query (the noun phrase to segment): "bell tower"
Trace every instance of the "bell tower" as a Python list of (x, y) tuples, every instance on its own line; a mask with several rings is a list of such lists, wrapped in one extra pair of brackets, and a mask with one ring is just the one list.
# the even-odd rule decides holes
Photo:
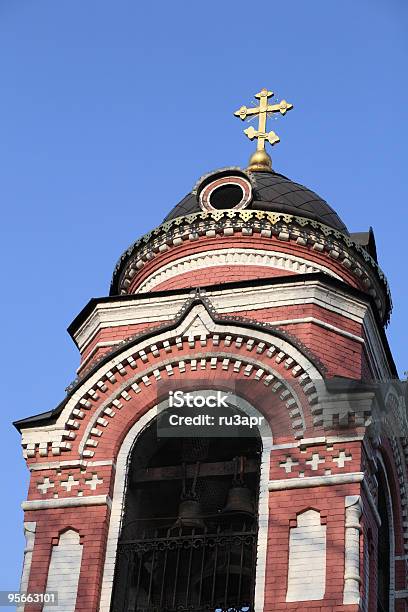
[(391, 300), (387, 281), (378, 264), (373, 230), (352, 235), (336, 212), (316, 193), (273, 170), (266, 144), (275, 145), (280, 138), (266, 127), (270, 114), (285, 115), (293, 106), (284, 100), (271, 105), (272, 92), (262, 88), (253, 107), (242, 106), (234, 113), (240, 120), (258, 120), (243, 132), (258, 144), (246, 169), (227, 167), (205, 174), (157, 227), (127, 248), (114, 269), (109, 297), (92, 298), (67, 329), (81, 354), (77, 375), (60, 404), (49, 411), (16, 422), (31, 479), (24, 508), (26, 541), (21, 592), (58, 592), (58, 605), (28, 602), (20, 608), (30, 612), (54, 610), (98, 612), (271, 612), (279, 610), (403, 612), (408, 604), (407, 460), (408, 445), (407, 390), (398, 378), (384, 330), (390, 316)]

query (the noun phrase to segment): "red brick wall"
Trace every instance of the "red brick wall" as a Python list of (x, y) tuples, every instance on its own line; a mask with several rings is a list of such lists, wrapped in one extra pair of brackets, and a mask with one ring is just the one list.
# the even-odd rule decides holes
[[(25, 521), (37, 521), (34, 550), (33, 552), (30, 578), (27, 592), (44, 592), (46, 587), (48, 570), (53, 544), (57, 545), (60, 532), (71, 528), (79, 533), (83, 547), (81, 570), (79, 581), (76, 611), (86, 612), (97, 611), (99, 601), (109, 519), (109, 511), (107, 506), (87, 506), (82, 507), (40, 510), (26, 512)], [(33, 604), (26, 604), (24, 612), (41, 612), (43, 605)]]
[[(329, 257), (327, 253), (319, 253), (311, 247), (301, 246), (291, 241), (286, 242), (273, 238), (266, 239), (255, 233), (252, 237), (231, 237), (201, 238), (195, 242), (187, 241), (181, 245), (173, 248), (166, 252), (156, 255), (151, 261), (147, 262), (139, 272), (134, 276), (128, 289), (128, 293), (134, 293), (144, 280), (154, 272), (177, 259), (202, 252), (213, 250), (237, 248), (259, 249), (287, 253), (321, 265), (332, 270), (346, 282), (355, 287), (359, 286), (357, 279), (341, 263)], [(209, 278), (205, 279), (206, 270), (197, 270), (196, 272), (188, 273), (186, 278), (187, 284), (183, 281), (184, 275), (180, 276), (178, 287), (201, 286), (208, 283)], [(232, 278), (227, 276), (218, 278), (213, 274), (210, 280), (211, 283), (217, 283), (228, 282)], [(161, 289), (170, 288), (166, 283), (161, 283)], [(252, 266), (245, 267), (245, 273), (250, 273)], [(279, 274), (288, 274), (283, 269)], [(268, 268), (270, 277), (272, 268)], [(206, 271), (211, 273), (211, 267)], [(254, 278), (253, 276), (240, 278)]]
[[(356, 484), (321, 487), (272, 492), (270, 500), (269, 530), (265, 598), (265, 612), (272, 612), (276, 610), (293, 610), (324, 611), (357, 610), (358, 606), (348, 605), (343, 607), (344, 571), (345, 515), (344, 497), (348, 495), (358, 495), (360, 491), (360, 485)], [(319, 511), (323, 520), (326, 524), (327, 559), (326, 588), (324, 600), (297, 602), (286, 602), (288, 562), (289, 528), (295, 525), (297, 515), (309, 508)]]

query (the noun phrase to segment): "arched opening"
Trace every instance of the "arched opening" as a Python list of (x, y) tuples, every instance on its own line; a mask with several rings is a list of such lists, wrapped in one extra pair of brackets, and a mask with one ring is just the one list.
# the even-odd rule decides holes
[(251, 612), (254, 608), (256, 550), (258, 529), (257, 514), (261, 455), (262, 448), (260, 436), (165, 438), (157, 438), (156, 421), (153, 421), (139, 436), (129, 457), (125, 501), (121, 532), (119, 538), (111, 609), (116, 612), (203, 611), (234, 611)]
[(390, 534), (390, 523), (391, 501), (389, 497), (389, 491), (385, 474), (381, 468), (378, 473), (378, 510), (381, 521), (378, 531), (377, 560), (377, 604), (378, 612), (389, 612), (390, 608), (389, 604), (390, 594), (391, 547)]

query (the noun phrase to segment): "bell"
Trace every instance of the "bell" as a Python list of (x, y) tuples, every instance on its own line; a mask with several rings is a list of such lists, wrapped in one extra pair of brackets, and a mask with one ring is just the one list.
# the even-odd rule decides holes
[(186, 463), (183, 462), (182, 466), (183, 470), (182, 487), (182, 492), (179, 507), (178, 517), (174, 525), (174, 528), (185, 528), (205, 530), (205, 525), (202, 518), (202, 513), (201, 506), (196, 494), (196, 486), (200, 468), (200, 462), (196, 462), (196, 468), (191, 490), (187, 493), (186, 486), (187, 474), (186, 467)]
[(179, 507), (178, 517), (174, 527), (176, 527), (205, 530), (205, 525), (202, 517), (201, 506), (198, 500), (194, 497), (188, 497), (181, 500)]
[(245, 485), (244, 478), (244, 464), (245, 458), (243, 456), (234, 458), (234, 476), (231, 488), (229, 490), (226, 504), (223, 510), (223, 513), (236, 513), (250, 515), (254, 515), (254, 505), (251, 490)]
[(254, 515), (254, 507), (251, 490), (244, 484), (234, 484), (229, 490), (226, 504), (223, 510), (223, 513), (237, 513)]
[(201, 506), (196, 494), (197, 479), (200, 471), (200, 462), (197, 460), (193, 482), (188, 493), (186, 489), (187, 471), (187, 467), (185, 463), (183, 463), (183, 487), (179, 507), (178, 518), (173, 527), (187, 527), (190, 529), (198, 529), (205, 530), (205, 525), (202, 516)]

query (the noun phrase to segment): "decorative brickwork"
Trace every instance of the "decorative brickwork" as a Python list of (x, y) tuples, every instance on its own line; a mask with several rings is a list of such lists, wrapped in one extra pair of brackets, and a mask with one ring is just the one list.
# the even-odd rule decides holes
[[(66, 398), (53, 411), (15, 423), (22, 435), (23, 452), (31, 475), (27, 498), (24, 502), (26, 544), (21, 590), (59, 589), (61, 611), (110, 612), (120, 554), (129, 512), (137, 512), (137, 501), (126, 502), (138, 478), (156, 478), (154, 490), (164, 487), (160, 505), (167, 506), (171, 482), (201, 462), (149, 466), (136, 452), (150, 427), (157, 425), (170, 388), (228, 391), (242, 413), (264, 419), (255, 432), (259, 438), (257, 490), (252, 502), (257, 519), (253, 566), (247, 567), (241, 551), (241, 575), (254, 575), (250, 612), (285, 610), (375, 612), (386, 596), (389, 610), (404, 611), (408, 602), (408, 430), (406, 391), (397, 378), (384, 332), (391, 306), (387, 282), (376, 262), (360, 244), (354, 243), (336, 215), (320, 202), (321, 212), (335, 224), (332, 228), (311, 218), (252, 208), (259, 185), (250, 175), (244, 209), (197, 212), (169, 220), (129, 247), (116, 266), (110, 297), (91, 300), (68, 329), (82, 356), (75, 380), (68, 386)], [(236, 456), (204, 464), (211, 478), (216, 473), (239, 483)], [(256, 473), (250, 458), (241, 457), (241, 486)], [(224, 499), (213, 515), (225, 522)], [(154, 565), (150, 557), (143, 566), (144, 581)], [(26, 604), (25, 612), (40, 612), (40, 605)], [(131, 581), (127, 591), (137, 598), (137, 584)], [(175, 457), (183, 443), (179, 440), (171, 450)], [(202, 578), (211, 575), (203, 560)], [(124, 542), (132, 550), (136, 538)], [(181, 523), (172, 521), (170, 531)]]

